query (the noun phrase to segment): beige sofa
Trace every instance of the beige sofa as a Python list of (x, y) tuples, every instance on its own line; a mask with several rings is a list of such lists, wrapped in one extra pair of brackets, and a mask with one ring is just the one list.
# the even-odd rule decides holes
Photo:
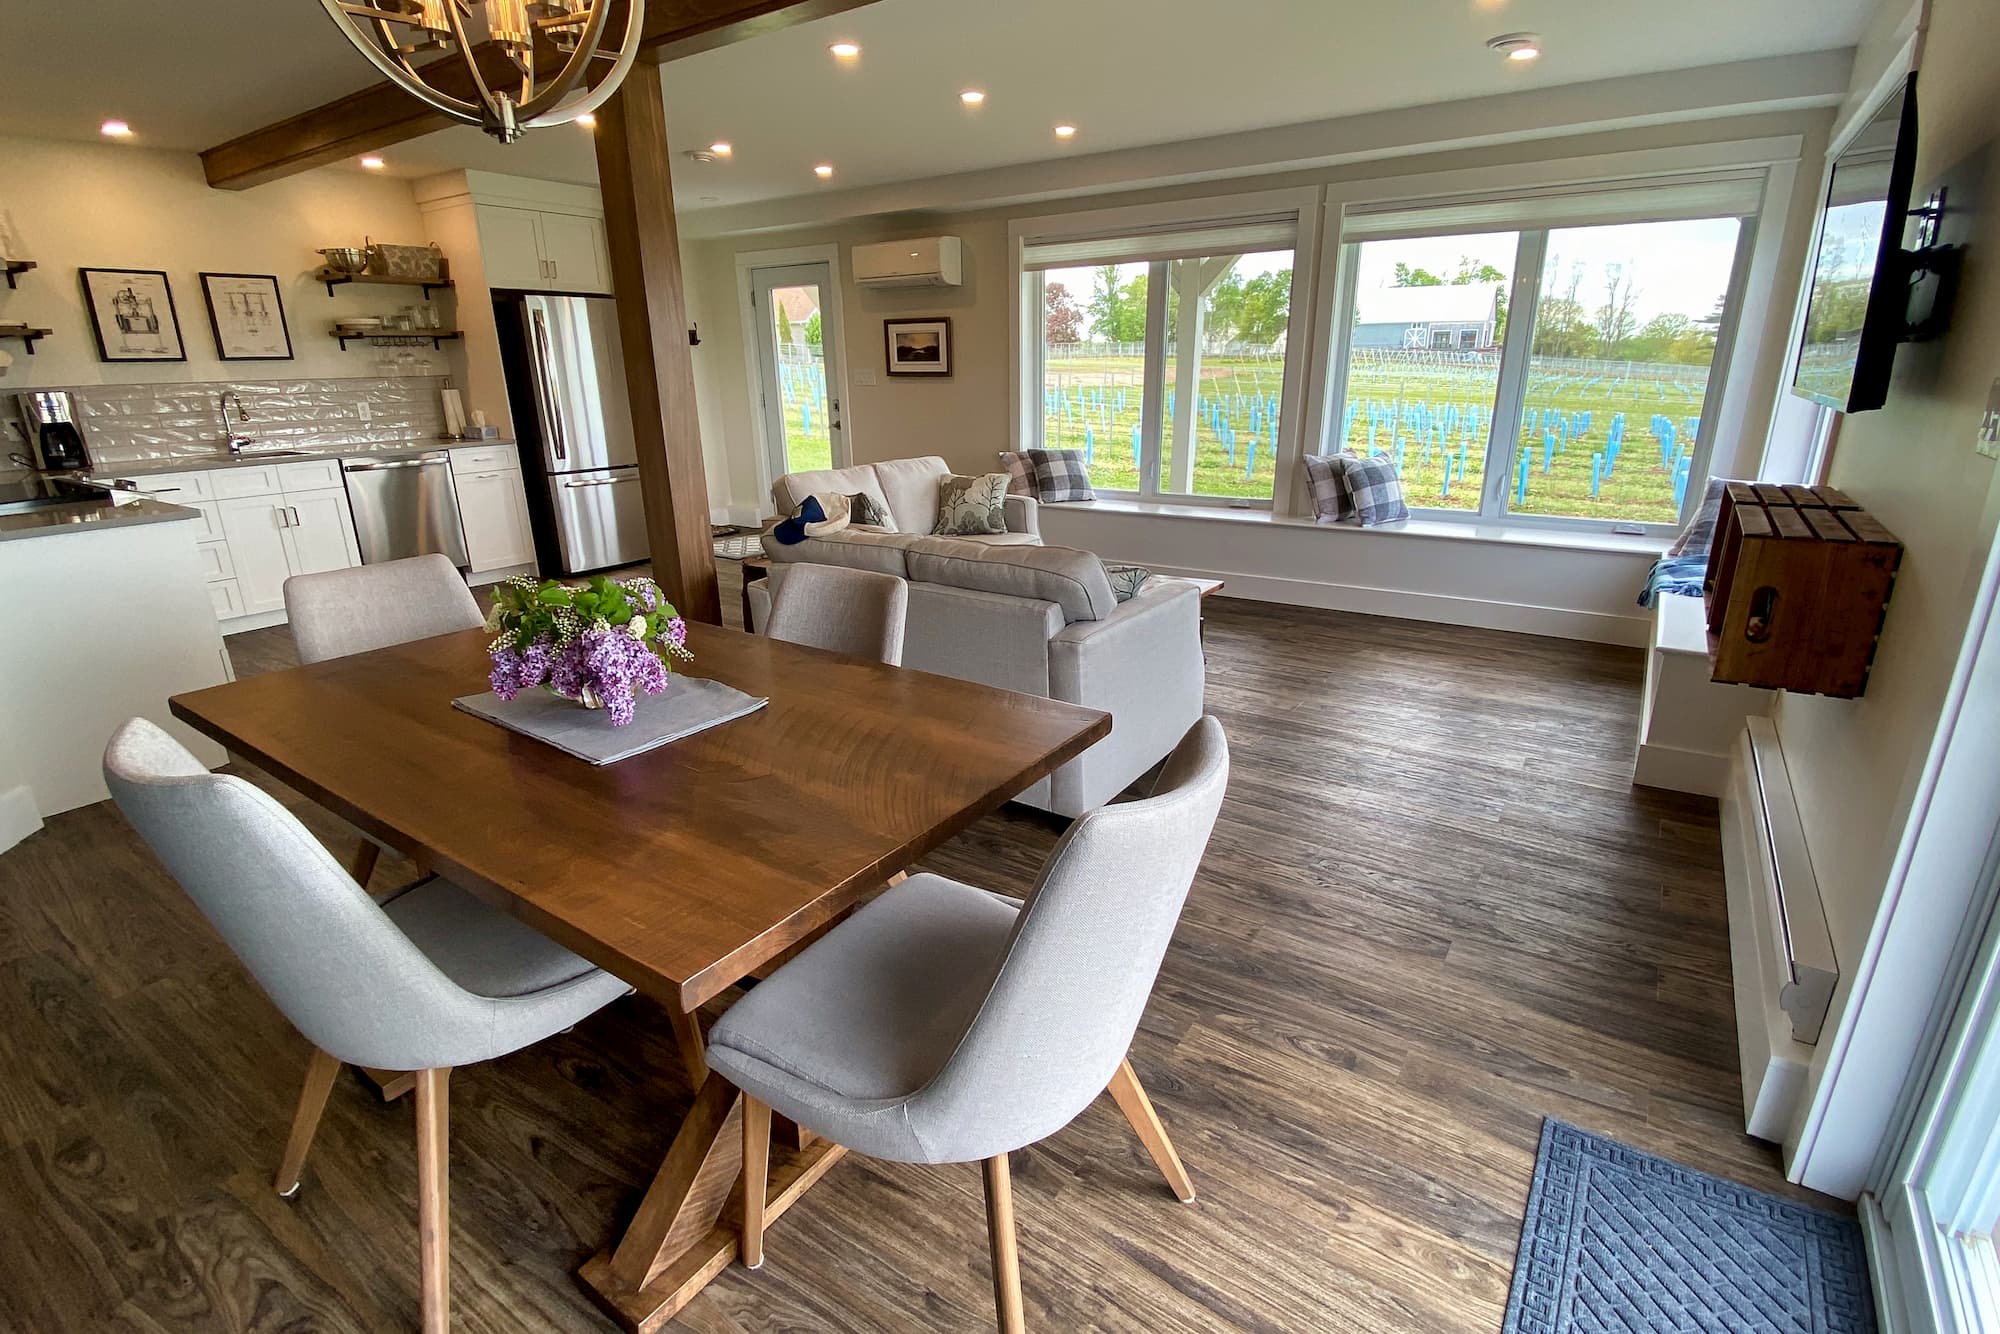
[[(1186, 580), (1155, 577), (1124, 603), (1117, 602), (1100, 558), (1085, 550), (1043, 546), (1033, 530), (973, 539), (928, 536), (935, 500), (924, 532), (866, 533), (851, 530), (785, 547), (767, 533), (764, 543), (774, 558), (769, 578), (748, 588), (753, 629), (761, 630), (790, 566), (809, 561), (876, 570), (910, 581), (903, 666), (1105, 710), (1113, 715), (1113, 733), (1016, 799), (1070, 818), (1103, 805), (1164, 758), (1203, 712), (1204, 676), (1198, 588)], [(924, 515), (911, 465), (942, 465), (942, 460), (906, 460), (874, 465), (876, 484), (899, 527)], [(781, 507), (795, 494), (863, 490), (859, 468), (786, 477), (773, 492)], [(1033, 526), (1032, 500), (1024, 519)]]
[[(781, 476), (772, 485), (772, 497), (779, 517), (792, 515), (807, 496), (835, 492), (846, 495), (866, 494), (884, 507), (894, 521), (893, 539), (930, 534), (937, 521), (939, 481), (951, 473), (942, 457), (928, 456), (835, 469), (792, 473)], [(994, 545), (1039, 544), (1037, 502), (1031, 497), (1009, 495), (1004, 503), (1008, 532), (960, 539)], [(806, 549), (845, 538), (865, 546), (883, 534), (843, 532), (828, 538), (811, 538), (791, 546), (778, 543), (767, 527), (762, 540), (766, 554), (776, 561), (804, 559), (877, 568), (862, 558), (845, 559)]]

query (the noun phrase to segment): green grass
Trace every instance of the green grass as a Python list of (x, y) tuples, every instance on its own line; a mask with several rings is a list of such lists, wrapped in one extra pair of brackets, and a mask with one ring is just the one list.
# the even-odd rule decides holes
[[(1525, 505), (1510, 504), (1517, 512), (1671, 524), (1677, 516), (1670, 477), (1649, 428), (1654, 413), (1664, 413), (1680, 424), (1700, 413), (1707, 368), (1633, 366), (1629, 374), (1600, 376), (1551, 367), (1548, 373), (1531, 372), (1526, 406), (1565, 414), (1591, 413), (1591, 426), (1543, 466), (1541, 436), (1523, 428), (1532, 456)], [(1412, 506), (1477, 510), (1483, 477), (1486, 433), (1498, 373), (1494, 363), (1458, 363), (1429, 354), (1361, 354), (1350, 368), (1348, 391), (1350, 402), (1479, 409), (1480, 425), (1446, 494), (1444, 451), (1434, 446), (1428, 457), (1414, 431), (1377, 431), (1372, 449), (1402, 459), (1405, 494)], [(1107, 357), (1051, 360), (1044, 385), (1075, 405), (1077, 390), (1103, 391), (1104, 405), (1045, 414), (1045, 447), (1090, 449), (1093, 484), (1109, 490), (1138, 491), (1140, 474), (1132, 456), (1133, 433), (1140, 423), (1141, 358)], [(1225, 438), (1203, 413), (1195, 425), (1194, 495), (1269, 499), (1273, 487), (1268, 425), (1260, 436), (1253, 463), (1249, 451), (1250, 423), (1247, 411), (1235, 416), (1236, 446), (1233, 458)], [(1236, 396), (1271, 398), (1279, 394), (1283, 366), (1274, 358), (1209, 358), (1202, 365), (1202, 396)], [(1625, 436), (1616, 465), (1594, 499), (1590, 493), (1593, 453), (1603, 451), (1614, 414), (1625, 413)], [(1369, 413), (1358, 408), (1344, 446), (1369, 453)], [(1465, 439), (1462, 428), (1448, 441), (1454, 456)], [(1162, 465), (1162, 480), (1171, 477), (1170, 450)]]

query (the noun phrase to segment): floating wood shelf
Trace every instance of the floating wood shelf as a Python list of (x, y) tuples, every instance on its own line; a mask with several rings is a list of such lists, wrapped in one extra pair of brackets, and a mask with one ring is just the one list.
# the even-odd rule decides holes
[(36, 261), (8, 259), (2, 259), (0, 264), (4, 269), (7, 286), (11, 291), (17, 287), (17, 275), (38, 268)]
[(0, 323), (0, 339), (20, 339), (24, 341), (27, 355), (35, 355), (35, 341), (53, 334), (51, 329), (35, 327), (19, 323)]
[(420, 287), (426, 300), (430, 299), (433, 290), (450, 289), (456, 285), (449, 277), (426, 279), (371, 273), (351, 273), (324, 266), (313, 273), (314, 280), (325, 284), (330, 297), (337, 286), (349, 284)]
[(434, 350), (440, 350), (443, 341), (463, 338), (462, 330), (386, 330), (362, 332), (343, 332), (336, 330), (330, 334), (340, 342), (342, 350), (347, 350), (348, 342), (394, 342), (404, 340), (414, 341), (427, 340), (432, 343)]

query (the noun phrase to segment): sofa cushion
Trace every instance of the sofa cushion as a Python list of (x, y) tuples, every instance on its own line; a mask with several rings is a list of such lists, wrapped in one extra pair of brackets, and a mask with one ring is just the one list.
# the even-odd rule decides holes
[(772, 496), (777, 512), (782, 515), (793, 515), (809, 495), (835, 493), (846, 495), (862, 493), (889, 509), (874, 468), (868, 464), (847, 468), (789, 473), (777, 478), (772, 484)]
[(1034, 477), (1034, 493), (1040, 503), (1056, 503), (1094, 501), (1095, 497), (1083, 451), (1070, 449), (1028, 450), (1025, 455)]
[(938, 512), (938, 482), (950, 473), (950, 468), (941, 457), (926, 456), (915, 458), (888, 460), (872, 465), (880, 494), (886, 499), (886, 506), (898, 531), (913, 533), (929, 533), (934, 527)]
[(921, 539), (919, 535), (866, 531), (849, 528), (824, 537), (808, 538), (794, 545), (782, 545), (768, 531), (761, 542), (767, 555), (775, 562), (801, 562), (834, 565), (908, 577), (905, 554), (908, 547)]
[(1000, 545), (956, 538), (931, 537), (912, 544), (906, 552), (907, 577), (914, 581), (935, 583), (1051, 602), (1061, 608), (1066, 623), (1096, 620), (1111, 615), (1117, 603), (1101, 561), (1093, 553), (1076, 549), (1035, 545)]

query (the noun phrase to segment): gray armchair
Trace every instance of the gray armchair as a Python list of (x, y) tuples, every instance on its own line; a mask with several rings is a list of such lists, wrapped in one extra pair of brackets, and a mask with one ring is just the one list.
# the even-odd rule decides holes
[(453, 1067), (507, 1055), (577, 1023), (630, 989), (621, 981), (447, 881), (428, 878), (383, 904), (374, 902), (290, 813), (263, 791), (235, 776), (211, 774), (163, 730), (136, 718), (115, 733), (105, 753), (104, 776), (117, 804), (280, 1010), (314, 1047), (289, 1140), (274, 1183), (280, 1195), (292, 1195), (334, 1079), (343, 1063), (416, 1073), (422, 1327), (428, 1334), (448, 1329), (447, 1077)]
[(901, 664), (909, 588), (903, 579), (877, 572), (833, 566), (803, 565), (788, 572), (783, 589), (772, 604), (767, 632), (773, 638), (894, 665)]
[(709, 1034), (708, 1065), (745, 1092), (743, 1257), (750, 1267), (761, 1265), (770, 1117), (774, 1110), (834, 1142), (878, 1158), (929, 1164), (983, 1162), (1001, 1330), (1023, 1328), (1007, 1154), (1061, 1130), (1101, 1093), (1111, 1091), (1181, 1200), (1193, 1199), (1193, 1187), (1125, 1058), (1217, 816), (1228, 778), (1228, 750), (1219, 723), (1203, 717), (1173, 752), (1151, 797), (1086, 814), (1063, 836), (1025, 905), (936, 875), (919, 874), (886, 892), (781, 968), (728, 1011)]

